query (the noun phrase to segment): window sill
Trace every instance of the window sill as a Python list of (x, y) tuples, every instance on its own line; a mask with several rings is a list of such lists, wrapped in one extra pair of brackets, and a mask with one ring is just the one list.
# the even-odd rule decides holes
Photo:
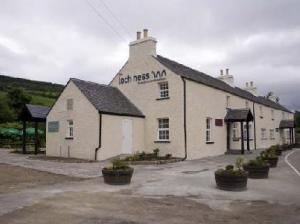
[(234, 138), (231, 140), (235, 142), (240, 141), (240, 138)]
[(156, 140), (158, 141), (154, 141), (154, 143), (170, 143), (170, 141), (168, 140)]
[(214, 144), (214, 142), (210, 141), (211, 142), (206, 142), (206, 144)]
[(157, 98), (156, 100), (158, 101), (163, 100), (167, 100), (171, 98), (169, 97), (166, 97), (162, 98)]
[(66, 140), (73, 140), (73, 137), (65, 137)]

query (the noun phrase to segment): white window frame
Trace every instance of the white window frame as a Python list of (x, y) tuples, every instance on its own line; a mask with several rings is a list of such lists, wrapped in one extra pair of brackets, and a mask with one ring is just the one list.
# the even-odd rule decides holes
[[(247, 126), (245, 123), (244, 126), (243, 132), (244, 134), (243, 133), (244, 140), (247, 140)], [(248, 124), (249, 126), (249, 139), (252, 139), (252, 124)]]
[(66, 105), (67, 103), (67, 110), (69, 111), (73, 110), (74, 102), (75, 101), (71, 98), (68, 98), (67, 101)]
[(160, 82), (158, 83), (159, 87), (160, 99), (168, 99), (169, 97), (169, 87), (168, 82)]
[(261, 140), (267, 140), (267, 137), (266, 128), (261, 128)]
[(206, 130), (205, 133), (205, 139), (206, 143), (212, 143), (213, 141), (213, 132), (212, 128), (213, 124), (213, 119), (209, 117), (207, 117), (205, 123)]
[(239, 132), (238, 123), (236, 122), (234, 122), (232, 128), (232, 136), (233, 140), (238, 140), (239, 138)]
[(159, 118), (157, 119), (158, 125), (158, 133), (157, 137), (158, 141), (164, 141), (168, 142), (170, 139), (170, 123), (169, 118), (165, 117), (166, 118)]
[(74, 124), (73, 120), (67, 120), (67, 132), (66, 137), (69, 138), (74, 138)]

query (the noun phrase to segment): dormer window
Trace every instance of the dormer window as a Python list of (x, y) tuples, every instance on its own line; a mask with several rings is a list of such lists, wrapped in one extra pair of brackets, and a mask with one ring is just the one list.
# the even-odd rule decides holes
[(169, 97), (169, 93), (168, 82), (162, 82), (160, 83), (159, 83), (160, 99), (168, 99)]

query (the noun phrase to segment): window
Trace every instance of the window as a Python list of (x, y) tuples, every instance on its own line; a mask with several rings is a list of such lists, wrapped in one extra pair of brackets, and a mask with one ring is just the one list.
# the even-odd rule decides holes
[(169, 98), (169, 93), (168, 82), (162, 82), (164, 83), (159, 83), (160, 97), (162, 99)]
[(233, 140), (238, 140), (239, 139), (238, 130), (238, 123), (234, 122), (236, 123), (233, 123), (233, 130), (232, 128), (233, 134)]
[(246, 109), (249, 109), (249, 100), (248, 102), (246, 99), (245, 104)]
[(226, 96), (226, 108), (230, 108), (230, 96)]
[(161, 141), (168, 141), (169, 139), (169, 118), (159, 118), (158, 121), (158, 139)]
[(208, 142), (212, 142), (212, 118), (206, 118), (206, 140), (207, 144)]
[(274, 120), (274, 110), (272, 108), (271, 113), (271, 119)]
[(270, 129), (270, 139), (273, 140), (275, 139), (275, 134), (274, 129)]
[(262, 119), (264, 115), (263, 108), (262, 106), (259, 107), (260, 112), (260, 116)]
[(67, 99), (67, 110), (73, 110), (73, 99)]
[(74, 134), (73, 129), (73, 120), (68, 120), (67, 123), (67, 138), (73, 138)]
[(263, 128), (261, 130), (261, 138), (262, 140), (266, 140), (267, 139), (266, 130), (267, 129)]
[[(248, 125), (244, 124), (243, 134), (244, 140), (247, 140), (247, 126)], [(248, 124), (249, 128), (249, 139), (252, 139), (252, 124)]]

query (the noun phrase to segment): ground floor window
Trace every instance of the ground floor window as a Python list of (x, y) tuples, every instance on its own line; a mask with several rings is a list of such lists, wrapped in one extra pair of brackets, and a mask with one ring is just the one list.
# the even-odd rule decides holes
[(65, 137), (69, 138), (73, 138), (74, 136), (74, 130), (73, 129), (74, 125), (73, 120), (68, 120), (67, 123), (67, 136)]
[(169, 118), (159, 118), (158, 121), (158, 139), (161, 141), (168, 141), (169, 139)]
[(212, 142), (212, 118), (206, 118), (206, 142)]
[(234, 122), (236, 123), (233, 123), (233, 124), (232, 132), (233, 140), (238, 140), (239, 138), (238, 127), (238, 123)]
[[(247, 140), (247, 124), (244, 124), (243, 134), (244, 140)], [(249, 128), (249, 139), (252, 139), (252, 124), (248, 124)]]

